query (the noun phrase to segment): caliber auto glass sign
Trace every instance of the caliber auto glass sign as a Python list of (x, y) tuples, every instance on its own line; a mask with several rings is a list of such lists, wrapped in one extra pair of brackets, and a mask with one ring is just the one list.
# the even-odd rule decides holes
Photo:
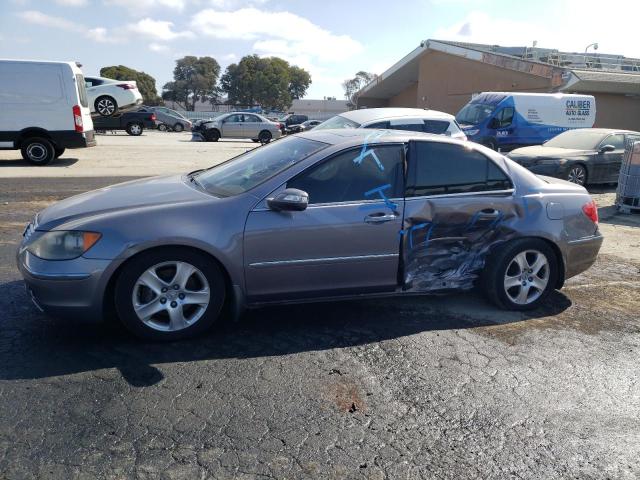
[(567, 99), (565, 102), (565, 112), (567, 119), (571, 122), (578, 122), (583, 123), (585, 119), (591, 117), (591, 101), (587, 99)]

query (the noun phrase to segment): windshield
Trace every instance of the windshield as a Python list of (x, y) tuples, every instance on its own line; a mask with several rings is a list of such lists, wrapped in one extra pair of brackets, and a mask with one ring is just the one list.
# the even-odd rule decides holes
[(571, 130), (563, 132), (545, 143), (544, 146), (548, 147), (584, 150), (594, 150), (608, 133), (595, 132), (589, 129), (579, 129), (577, 130)]
[(331, 118), (322, 123), (314, 128), (314, 130), (333, 129), (358, 128), (360, 124), (346, 118), (342, 116), (338, 115)]
[(293, 136), (284, 138), (275, 142), (259, 147), (217, 166), (213, 167), (194, 176), (198, 183), (209, 192), (217, 196), (224, 197), (240, 194), (245, 192), (328, 146), (327, 144), (299, 137)]
[(494, 111), (496, 107), (495, 105), (482, 104), (476, 103), (469, 103), (459, 111), (455, 118), (460, 124), (475, 125), (487, 119)]

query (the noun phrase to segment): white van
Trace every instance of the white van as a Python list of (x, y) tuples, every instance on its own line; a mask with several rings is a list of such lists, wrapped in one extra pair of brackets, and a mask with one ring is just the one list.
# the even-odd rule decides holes
[(95, 143), (92, 120), (86, 94), (84, 78), (80, 69), (74, 62), (58, 62), (0, 59), (0, 149), (20, 149), (24, 159), (35, 165), (45, 165), (61, 155), (68, 148), (94, 147)]

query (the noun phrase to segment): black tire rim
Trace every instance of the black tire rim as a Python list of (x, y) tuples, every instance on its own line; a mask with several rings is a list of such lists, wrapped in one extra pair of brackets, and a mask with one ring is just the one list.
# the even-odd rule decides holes
[(267, 143), (271, 140), (272, 136), (270, 132), (262, 131), (259, 136), (259, 141), (262, 143)]

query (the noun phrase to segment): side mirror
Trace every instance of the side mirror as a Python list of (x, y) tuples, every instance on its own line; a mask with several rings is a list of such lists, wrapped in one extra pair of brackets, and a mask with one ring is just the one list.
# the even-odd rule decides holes
[(599, 152), (602, 153), (610, 152), (615, 150), (616, 149), (615, 146), (614, 146), (610, 144), (606, 144), (606, 145), (601, 146)]
[(292, 188), (288, 188), (276, 194), (274, 197), (267, 199), (267, 204), (270, 209), (277, 211), (302, 211), (306, 209), (308, 205), (308, 193), (301, 190)]

